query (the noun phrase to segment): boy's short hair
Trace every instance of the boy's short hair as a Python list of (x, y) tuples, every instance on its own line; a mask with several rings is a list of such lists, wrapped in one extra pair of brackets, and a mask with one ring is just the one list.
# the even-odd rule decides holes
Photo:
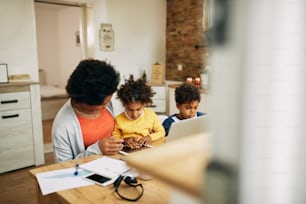
[(190, 102), (196, 101), (200, 102), (201, 98), (200, 92), (198, 88), (195, 85), (187, 83), (183, 83), (183, 84), (176, 88), (175, 91), (175, 100), (177, 104), (192, 103)]

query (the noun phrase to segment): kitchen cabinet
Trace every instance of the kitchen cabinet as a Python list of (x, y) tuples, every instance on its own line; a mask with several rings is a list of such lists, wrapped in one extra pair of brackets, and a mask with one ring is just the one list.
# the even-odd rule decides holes
[(0, 84), (0, 130), (1, 128), (0, 135), (0, 173), (1, 173), (17, 169), (33, 165), (39, 165), (44, 164), (44, 153), (43, 146), (42, 127), (39, 88), (39, 83), (29, 82), (15, 82), (17, 83)]
[(153, 101), (153, 103), (149, 106), (146, 107), (150, 108), (158, 114), (165, 114), (166, 112), (166, 87), (163, 85), (151, 85), (151, 87), (155, 93), (155, 94), (152, 99)]

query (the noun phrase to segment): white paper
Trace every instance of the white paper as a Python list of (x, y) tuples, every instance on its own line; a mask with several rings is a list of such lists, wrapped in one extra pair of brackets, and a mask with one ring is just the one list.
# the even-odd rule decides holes
[(112, 158), (110, 157), (104, 156), (100, 158), (84, 164), (81, 164), (80, 167), (84, 169), (98, 174), (109, 178), (114, 178), (119, 176), (119, 175), (124, 173), (130, 170), (131, 168), (125, 163), (127, 162), (117, 159)]
[(45, 195), (62, 190), (65, 190), (78, 187), (90, 185), (94, 184), (82, 178), (86, 176), (91, 174), (93, 173), (82, 169), (78, 169), (78, 175), (74, 175), (75, 171), (75, 168), (67, 168), (69, 169), (65, 169), (52, 171), (41, 173), (36, 174), (41, 191), (43, 195)]

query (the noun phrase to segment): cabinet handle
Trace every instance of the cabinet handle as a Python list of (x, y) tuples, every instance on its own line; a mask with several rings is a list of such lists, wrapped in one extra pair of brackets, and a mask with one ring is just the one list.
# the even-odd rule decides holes
[(19, 117), (19, 114), (15, 114), (11, 115), (8, 115), (2, 116), (2, 119), (6, 119), (11, 118)]
[(13, 100), (1, 101), (1, 104), (16, 103), (19, 101), (17, 99)]

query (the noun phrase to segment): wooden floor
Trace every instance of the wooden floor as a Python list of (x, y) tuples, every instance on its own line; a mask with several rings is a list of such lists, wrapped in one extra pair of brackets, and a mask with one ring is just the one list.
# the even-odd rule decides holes
[[(38, 167), (33, 166), (21, 169), (0, 174), (0, 204), (38, 204), (37, 199), (37, 191), (35, 182), (34, 178), (30, 175), (29, 170)], [(54, 155), (52, 151), (51, 144), (51, 126), (53, 121), (52, 120), (48, 121), (43, 121), (43, 130), (45, 150), (45, 165), (54, 164)]]
[(45, 120), (42, 122), (43, 126), (43, 138), (44, 144), (48, 144), (52, 142), (51, 135), (51, 131), (53, 120)]

